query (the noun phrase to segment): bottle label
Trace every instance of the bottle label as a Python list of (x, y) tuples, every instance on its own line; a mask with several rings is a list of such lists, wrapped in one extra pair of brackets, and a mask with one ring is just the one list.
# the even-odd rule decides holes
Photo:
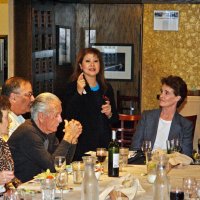
[(113, 168), (119, 168), (119, 153), (114, 153), (113, 156)]

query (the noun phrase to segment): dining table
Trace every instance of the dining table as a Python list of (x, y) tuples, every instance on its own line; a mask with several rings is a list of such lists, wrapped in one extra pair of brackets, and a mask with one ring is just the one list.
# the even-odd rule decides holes
[[(108, 177), (107, 173), (104, 173), (100, 176), (98, 181), (99, 185), (99, 193), (100, 193), (113, 184), (121, 177), (125, 176), (128, 174), (132, 174), (135, 178), (139, 180), (140, 184), (145, 191), (136, 193), (134, 200), (152, 200), (153, 198), (153, 184), (148, 182), (147, 175), (147, 169), (146, 165), (131, 165), (129, 164), (121, 170), (119, 174), (119, 177)], [(168, 175), (169, 178), (170, 186), (175, 187), (175, 186), (179, 187), (183, 186), (182, 185), (183, 178), (188, 177), (195, 177), (197, 181), (198, 179), (200, 182), (200, 165), (189, 165), (185, 166), (178, 166), (171, 168), (167, 175)], [(72, 173), (69, 173), (68, 178), (68, 186), (69, 190), (64, 191), (64, 199), (76, 200), (80, 200), (81, 198), (81, 184), (74, 184), (73, 181), (73, 177)], [(35, 184), (34, 180), (21, 185), (20, 188), (26, 188), (32, 184)], [(32, 196), (32, 200), (41, 199), (41, 193), (37, 193), (33, 195)], [(58, 197), (61, 195), (58, 193), (56, 193), (56, 197)], [(110, 199), (109, 197), (105, 199)]]

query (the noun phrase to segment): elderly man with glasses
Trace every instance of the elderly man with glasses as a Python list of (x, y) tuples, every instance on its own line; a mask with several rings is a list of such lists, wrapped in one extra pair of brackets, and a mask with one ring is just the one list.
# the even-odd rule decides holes
[(26, 78), (18, 77), (12, 77), (8, 79), (7, 79), (2, 87), (2, 95), (8, 96), (11, 104), (11, 109), (9, 113), (9, 117), (10, 121), (9, 126), (9, 136), (16, 130), (18, 126), (24, 122), (25, 120), (22, 115), (28, 112), (30, 112), (30, 107), (34, 99), (32, 88), (30, 81), (25, 79)]

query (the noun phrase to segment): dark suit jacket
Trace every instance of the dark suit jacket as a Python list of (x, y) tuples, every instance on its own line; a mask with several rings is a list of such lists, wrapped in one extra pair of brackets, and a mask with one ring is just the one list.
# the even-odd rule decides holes
[[(154, 110), (144, 111), (142, 115), (142, 117), (138, 124), (136, 131), (132, 139), (132, 143), (130, 149), (133, 150), (137, 150), (141, 149), (142, 143), (145, 140), (151, 140), (153, 147), (156, 138), (161, 109), (156, 109)], [(168, 138), (168, 140), (173, 140), (171, 139), (177, 138), (180, 140), (180, 144), (182, 149), (182, 153), (187, 155), (191, 157), (192, 156), (193, 144), (193, 138), (192, 134), (193, 130), (193, 126), (192, 122), (182, 116), (178, 113), (176, 112), (174, 116), (172, 121)]]
[(66, 162), (69, 163), (71, 162), (75, 151), (76, 145), (71, 144), (63, 140), (59, 144), (58, 140), (53, 133), (48, 135), (44, 134), (36, 125), (32, 120), (27, 120), (16, 129), (11, 136), (8, 141), (9, 146), (11, 151), (14, 162), (15, 176), (23, 182), (29, 181), (36, 175), (48, 169), (52, 172), (55, 172), (54, 164), (54, 160), (55, 156), (66, 156)]

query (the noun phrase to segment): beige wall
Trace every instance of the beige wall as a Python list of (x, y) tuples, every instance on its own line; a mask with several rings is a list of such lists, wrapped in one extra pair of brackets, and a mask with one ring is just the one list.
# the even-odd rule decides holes
[(8, 3), (3, 3), (6, 1), (0, 1), (0, 35), (8, 35)]
[[(200, 88), (200, 4), (145, 4), (144, 7), (143, 32), (143, 53), (142, 76), (142, 110), (147, 109), (158, 108), (158, 103), (156, 99), (156, 95), (159, 94), (160, 88), (160, 78), (171, 74), (181, 76), (187, 83), (189, 89)], [(179, 25), (179, 32), (171, 31), (153, 31), (153, 14), (154, 10), (177, 10), (180, 12)]]

